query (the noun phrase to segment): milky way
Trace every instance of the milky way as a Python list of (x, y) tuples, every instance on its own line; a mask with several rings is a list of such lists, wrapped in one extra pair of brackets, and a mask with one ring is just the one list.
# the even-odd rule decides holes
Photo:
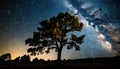
[[(120, 23), (119, 25), (120, 19), (119, 14), (120, 12), (119, 7), (116, 7), (120, 5), (120, 4), (119, 0), (74, 0), (76, 1), (70, 0), (0, 0), (0, 55), (4, 53), (10, 52), (14, 58), (18, 56), (22, 56), (24, 54), (28, 54), (27, 51), (28, 46), (26, 44), (25, 46), (25, 41), (27, 38), (32, 36), (34, 31), (38, 31), (35, 29), (39, 26), (39, 22), (47, 18), (49, 18), (53, 16), (55, 16), (60, 12), (65, 12), (67, 11), (74, 15), (80, 19), (80, 21), (84, 23), (84, 27), (81, 33), (77, 32), (74, 33), (78, 35), (78, 36), (82, 34), (86, 34), (85, 42), (81, 45), (81, 50), (80, 52), (76, 52), (74, 49), (69, 51), (64, 48), (63, 54), (63, 58), (70, 59), (82, 58), (86, 58), (93, 57), (91, 58), (98, 57), (105, 57), (118, 55), (116, 53), (120, 51), (120, 41), (116, 38), (120, 38), (120, 36), (118, 36), (120, 33)], [(56, 59), (56, 55), (53, 50), (52, 54), (46, 55), (47, 54), (38, 56), (39, 58), (50, 59)], [(112, 31), (115, 34), (111, 34)], [(69, 33), (68, 37), (70, 35)]]

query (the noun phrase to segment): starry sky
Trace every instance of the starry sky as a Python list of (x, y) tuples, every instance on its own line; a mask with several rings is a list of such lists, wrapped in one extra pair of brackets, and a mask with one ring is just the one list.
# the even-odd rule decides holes
[[(77, 35), (86, 34), (86, 37), (84, 42), (81, 46), (81, 51), (77, 52), (74, 49), (70, 50), (66, 50), (66, 48), (63, 49), (62, 55), (62, 59), (73, 59), (86, 58), (105, 57), (110, 57), (118, 55), (120, 55), (120, 13), (120, 6), (120, 1), (118, 0), (0, 0), (0, 55), (1, 55), (5, 53), (11, 53), (13, 59), (16, 57), (21, 56), (25, 54), (29, 54), (27, 52), (27, 48), (28, 50), (29, 46), (25, 45), (25, 40), (33, 35), (33, 32), (38, 31), (35, 29), (39, 26), (39, 22), (47, 18), (49, 18), (53, 16), (55, 16), (60, 12), (65, 12), (67, 11), (79, 18), (79, 21), (83, 23), (84, 25), (84, 27), (81, 33), (77, 32), (73, 32)], [(46, 60), (49, 59), (56, 59), (56, 53), (53, 52), (55, 51), (51, 51), (51, 53), (46, 55), (46, 54), (35, 56), (30, 58), (34, 58), (36, 57), (41, 58)], [(71, 34), (68, 34), (68, 38), (70, 35)]]

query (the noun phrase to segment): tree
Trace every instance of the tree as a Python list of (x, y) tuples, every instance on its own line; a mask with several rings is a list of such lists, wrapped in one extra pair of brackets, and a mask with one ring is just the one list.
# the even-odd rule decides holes
[(7, 53), (0, 56), (1, 61), (2, 60), (6, 61), (11, 60), (11, 54), (9, 53)]
[(26, 62), (30, 62), (30, 56), (28, 55), (23, 55), (20, 60), (20, 61), (28, 63)]
[(37, 28), (38, 30), (38, 32), (34, 32), (33, 34), (33, 38), (29, 38), (24, 42), (30, 46), (30, 48), (26, 51), (32, 55), (35, 55), (41, 53), (42, 55), (45, 51), (48, 54), (49, 53), (51, 49), (55, 49), (56, 52), (58, 52), (57, 59), (57, 60), (61, 60), (61, 55), (63, 47), (67, 46), (67, 49), (72, 49), (73, 47), (77, 50), (75, 51), (80, 51), (80, 49), (79, 45), (82, 43), (83, 43), (85, 35), (80, 35), (82, 36), (78, 37), (74, 34), (71, 35), (71, 38), (67, 38), (66, 36), (67, 36), (66, 34), (70, 32), (79, 31), (80, 33), (81, 29), (82, 31), (83, 25), (81, 22), (80, 24), (78, 18), (74, 16), (67, 12), (63, 13), (62, 12), (57, 15), (59, 16), (54, 17), (54, 16), (49, 19), (44, 20), (39, 23), (40, 25), (41, 26)]
[(38, 62), (38, 58), (34, 58), (32, 62), (38, 63), (36, 62)]
[(14, 59), (14, 60), (18, 62), (19, 60), (20, 62), (21, 57), (19, 56)]

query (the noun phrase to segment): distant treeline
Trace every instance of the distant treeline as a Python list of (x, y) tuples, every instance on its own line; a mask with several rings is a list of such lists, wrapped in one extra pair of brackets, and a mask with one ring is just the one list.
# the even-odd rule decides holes
[(64, 62), (70, 62), (75, 63), (73, 62), (78, 63), (120, 63), (120, 56), (117, 56), (113, 57), (105, 57), (95, 58), (91, 58), (81, 59), (71, 60), (67, 60)]
[(64, 63), (120, 63), (120, 56), (110, 57), (94, 58), (90, 58), (82, 59), (76, 59), (72, 60), (72, 59), (65, 60), (65, 59), (60, 61), (54, 60), (49, 60), (45, 61), (44, 59), (40, 59), (36, 58), (32, 60), (34, 61), (30, 61), (30, 57), (27, 55), (25, 55), (21, 57), (18, 57), (14, 60), (6, 60), (8, 61), (2, 60), (0, 58), (0, 62), (1, 66), (3, 64), (41, 64), (54, 63), (59, 63), (57, 62)]

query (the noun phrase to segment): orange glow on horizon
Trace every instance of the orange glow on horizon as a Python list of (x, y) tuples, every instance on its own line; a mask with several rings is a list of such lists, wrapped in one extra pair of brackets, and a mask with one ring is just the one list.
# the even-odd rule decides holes
[[(43, 53), (45, 54), (41, 54), (34, 56), (30, 56), (31, 60), (32, 60), (37, 57), (38, 59), (42, 59), (46, 60), (50, 59), (51, 60), (55, 60), (56, 58), (56, 53), (53, 51), (52, 50), (49, 54)], [(27, 48), (21, 49), (18, 48), (18, 49), (11, 50), (10, 52), (12, 56), (12, 60), (16, 59), (15, 58), (20, 56), (20, 57), (24, 55), (29, 55), (29, 53), (27, 53)]]
[[(3, 49), (0, 49), (1, 51), (0, 55), (5, 54), (5, 53), (10, 53), (12, 57), (11, 57), (12, 60), (14, 60), (15, 58), (20, 56), (20, 57), (24, 55), (29, 55), (29, 53), (27, 53), (27, 49), (30, 47), (26, 45), (23, 43), (23, 40), (15, 40), (14, 42), (11, 42), (9, 43), (9, 42), (6, 44), (8, 47)], [(31, 60), (32, 60), (37, 57), (38, 59), (44, 59), (44, 60), (48, 60), (49, 58), (50, 60), (55, 60), (56, 59), (56, 53), (54, 52), (54, 50), (52, 51), (52, 49), (49, 54), (44, 53), (44, 54), (40, 54), (36, 56), (30, 56)], [(22, 42), (21, 41), (22, 41)], [(21, 43), (20, 42), (21, 42)]]

